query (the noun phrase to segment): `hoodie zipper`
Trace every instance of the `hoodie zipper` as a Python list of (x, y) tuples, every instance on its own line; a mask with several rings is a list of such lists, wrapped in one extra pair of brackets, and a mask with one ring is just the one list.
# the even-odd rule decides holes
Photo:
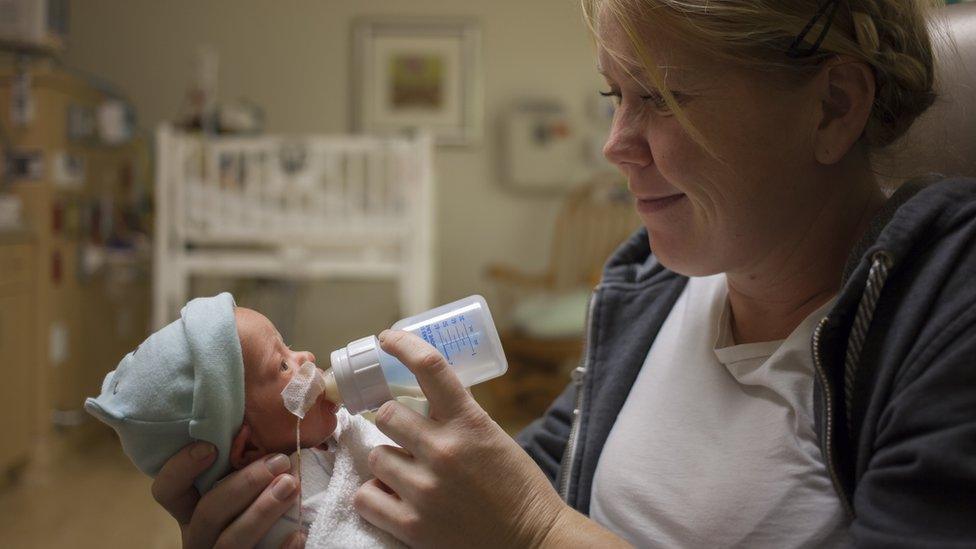
[[(593, 327), (592, 317), (594, 305), (601, 287), (597, 286), (592, 293), (588, 304), (584, 345), (585, 352), (582, 366), (575, 368), (572, 374), (572, 379), (577, 391), (572, 423), (567, 443), (561, 462), (557, 482), (560, 497), (569, 505), (568, 493), (576, 458), (576, 454), (580, 433), (580, 425), (582, 417), (582, 410), (585, 403), (583, 385), (584, 379), (590, 365), (591, 355), (590, 344)], [(848, 516), (854, 516), (850, 503), (845, 495), (834, 465), (832, 424), (834, 411), (833, 393), (823, 366), (820, 345), (823, 330), (828, 322), (828, 317), (824, 317), (818, 324), (813, 334), (813, 355), (815, 368), (821, 383), (824, 414), (824, 427), (821, 440), (823, 441), (822, 451), (824, 455), (826, 468), (835, 489)]]
[(834, 410), (832, 390), (822, 364), (820, 345), (822, 332), (829, 319), (825, 317), (818, 323), (813, 336), (813, 353), (814, 363), (822, 388), (821, 395), (825, 417), (823, 422), (824, 432), (821, 439), (823, 442), (822, 451), (824, 455), (825, 465), (835, 490), (839, 496), (842, 504), (849, 517), (853, 517), (854, 513), (839, 480), (834, 464), (832, 430), (832, 426)]
[(572, 373), (572, 381), (576, 388), (575, 406), (573, 412), (573, 419), (566, 447), (563, 454), (557, 479), (557, 483), (559, 494), (562, 500), (568, 504), (568, 496), (570, 481), (576, 460), (576, 451), (580, 434), (580, 427), (584, 402), (583, 382), (589, 365), (591, 355), (590, 350), (590, 344), (593, 326), (592, 316), (595, 302), (600, 289), (599, 285), (593, 289), (587, 308), (585, 338), (584, 336), (584, 357), (581, 365), (574, 369)]

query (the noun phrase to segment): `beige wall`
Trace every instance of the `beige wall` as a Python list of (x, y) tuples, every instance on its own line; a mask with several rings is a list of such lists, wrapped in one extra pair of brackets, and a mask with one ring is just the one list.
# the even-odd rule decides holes
[[(355, 17), (375, 14), (404, 15), (468, 16), (477, 19), (482, 25), (486, 132), (482, 145), (468, 149), (438, 148), (435, 161), (439, 187), (437, 208), (438, 300), (445, 301), (476, 292), (491, 294), (482, 274), (486, 264), (503, 261), (538, 270), (544, 265), (559, 197), (529, 197), (511, 192), (500, 184), (495, 130), (498, 116), (513, 99), (526, 96), (559, 98), (580, 118), (587, 100), (601, 84), (593, 68), (593, 53), (575, 0), (100, 0), (73, 1), (70, 42), (66, 60), (70, 65), (93, 72), (117, 84), (133, 101), (145, 129), (176, 116), (190, 75), (196, 46), (207, 43), (220, 53), (220, 98), (246, 97), (264, 107), (269, 132), (346, 132), (350, 130), (350, 30)], [(396, 316), (395, 306), (390, 311), (362, 321), (365, 331)], [(331, 301), (328, 289), (317, 292), (319, 303), (308, 314), (327, 309)], [(395, 296), (394, 292), (359, 289), (364, 298)], [(383, 311), (383, 306), (372, 303), (369, 310)]]

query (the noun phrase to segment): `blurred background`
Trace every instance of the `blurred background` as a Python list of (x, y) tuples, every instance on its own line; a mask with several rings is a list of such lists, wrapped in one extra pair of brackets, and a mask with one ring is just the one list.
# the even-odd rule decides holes
[(0, 545), (18, 547), (178, 547), (178, 527), (151, 499), (148, 481), (125, 459), (111, 431), (82, 412), (83, 399), (97, 394), (104, 375), (153, 330), (176, 318), (183, 302), (229, 290), (240, 305), (259, 309), (274, 322), (292, 348), (314, 351), (326, 368), (330, 351), (428, 308), (476, 293), (487, 297), (510, 361), (507, 375), (474, 388), (477, 399), (511, 433), (541, 413), (566, 384), (580, 354), (586, 303), (606, 255), (638, 225), (622, 181), (599, 154), (612, 112), (597, 92), (603, 86), (577, 2), (570, 0), (257, 1), (0, 0), (0, 239), (0, 432)]

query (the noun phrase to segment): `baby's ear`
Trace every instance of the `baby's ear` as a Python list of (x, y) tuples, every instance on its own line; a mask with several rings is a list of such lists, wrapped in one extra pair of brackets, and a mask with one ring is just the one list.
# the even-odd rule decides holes
[(240, 470), (251, 463), (265, 456), (267, 452), (255, 444), (252, 436), (253, 432), (250, 426), (245, 422), (233, 440), (231, 445), (229, 458), (231, 466), (236, 470)]

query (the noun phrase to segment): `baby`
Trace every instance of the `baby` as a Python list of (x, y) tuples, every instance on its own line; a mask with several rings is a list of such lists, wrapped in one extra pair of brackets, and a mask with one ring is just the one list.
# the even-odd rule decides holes
[[(218, 452), (215, 463), (195, 480), (201, 495), (227, 474), (273, 453), (292, 454), (296, 449), (296, 417), (284, 407), (282, 391), (303, 363), (316, 361), (311, 353), (291, 350), (270, 321), (258, 312), (236, 306), (230, 293), (192, 300), (182, 309), (180, 318), (147, 338), (137, 349), (128, 354), (104, 380), (101, 395), (84, 403), (87, 411), (117, 431), (124, 450), (138, 468), (153, 477), (171, 456), (195, 439), (213, 443)], [(302, 462), (302, 527), (309, 535), (309, 547), (394, 545), (396, 540), (362, 520), (352, 508), (352, 493), (368, 476), (365, 458), (372, 446), (391, 443), (373, 425), (357, 416), (352, 417), (321, 395), (302, 418), (300, 433)], [(292, 510), (278, 521), (259, 546), (275, 547), (298, 526), (298, 510)]]

